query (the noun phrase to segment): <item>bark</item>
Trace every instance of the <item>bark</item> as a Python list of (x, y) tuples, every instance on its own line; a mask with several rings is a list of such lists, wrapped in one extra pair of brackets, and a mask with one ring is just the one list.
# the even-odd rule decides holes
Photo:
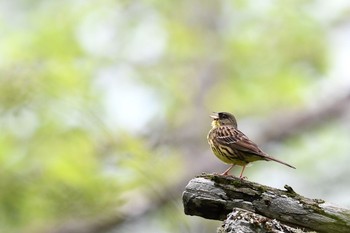
[(302, 230), (297, 228), (290, 227), (280, 222), (275, 219), (270, 219), (255, 213), (245, 210), (238, 208), (234, 208), (232, 212), (228, 215), (227, 219), (223, 223), (221, 227), (219, 227), (217, 233), (277, 233), (306, 233)]
[(289, 226), (313, 231), (322, 232), (343, 233), (350, 232), (350, 210), (333, 206), (320, 199), (312, 199), (304, 197), (298, 194), (290, 187), (285, 184), (285, 190), (281, 190), (233, 177), (208, 174), (204, 174), (191, 180), (187, 186), (183, 195), (183, 202), (186, 215), (195, 215), (210, 219), (222, 220), (226, 219), (227, 215), (235, 208), (240, 208), (263, 216), (270, 219), (275, 219)]

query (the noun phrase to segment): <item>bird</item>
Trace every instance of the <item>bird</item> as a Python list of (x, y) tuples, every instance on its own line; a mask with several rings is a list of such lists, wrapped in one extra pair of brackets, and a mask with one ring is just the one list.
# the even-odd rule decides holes
[(207, 136), (208, 142), (214, 154), (222, 161), (227, 164), (231, 164), (231, 166), (221, 174), (226, 176), (232, 168), (236, 165), (242, 166), (242, 169), (239, 178), (244, 180), (243, 173), (245, 168), (249, 163), (261, 160), (268, 161), (273, 161), (287, 166), (291, 168), (295, 169), (295, 167), (272, 157), (260, 149), (257, 144), (252, 141), (242, 132), (238, 130), (237, 123), (236, 119), (233, 114), (226, 112), (215, 112), (210, 116), (213, 120), (211, 124), (212, 127)]

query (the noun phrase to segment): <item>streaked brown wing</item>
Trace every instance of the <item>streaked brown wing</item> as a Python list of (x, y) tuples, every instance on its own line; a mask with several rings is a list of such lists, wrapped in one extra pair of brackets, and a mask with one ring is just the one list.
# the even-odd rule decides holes
[(257, 155), (263, 157), (265, 157), (265, 153), (253, 142), (245, 135), (240, 131), (232, 127), (227, 126), (223, 126), (219, 128), (218, 133), (217, 139), (218, 143), (223, 144), (224, 144), (231, 147), (232, 149), (243, 152), (247, 154), (252, 154)]
[(269, 156), (269, 155), (264, 152), (253, 142), (245, 135), (242, 132), (231, 126), (220, 126), (215, 132), (214, 138), (217, 144), (222, 145), (221, 149), (226, 151), (235, 158), (227, 158), (231, 160), (235, 159), (237, 164), (237, 160), (245, 162), (243, 164), (259, 160), (274, 161), (295, 169), (295, 167), (284, 162)]

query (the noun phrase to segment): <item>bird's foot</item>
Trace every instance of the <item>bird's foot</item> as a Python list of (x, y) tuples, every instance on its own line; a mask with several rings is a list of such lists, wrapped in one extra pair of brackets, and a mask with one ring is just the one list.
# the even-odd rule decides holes
[(228, 172), (224, 172), (218, 175), (224, 176), (228, 176), (229, 175)]
[(220, 176), (227, 176), (236, 177), (230, 174), (227, 173), (229, 172), (219, 173), (215, 172), (214, 174), (213, 172), (213, 175)]
[(225, 173), (217, 174), (216, 172), (216, 175), (223, 176), (231, 177), (238, 178), (236, 176), (232, 175), (227, 172), (223, 172)]

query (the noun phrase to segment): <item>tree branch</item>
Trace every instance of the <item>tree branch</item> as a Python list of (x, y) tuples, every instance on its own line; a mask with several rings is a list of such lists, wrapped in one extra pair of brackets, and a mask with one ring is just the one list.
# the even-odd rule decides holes
[(287, 226), (274, 219), (270, 219), (246, 210), (238, 208), (234, 208), (232, 212), (228, 215), (227, 219), (223, 222), (222, 226), (218, 228), (217, 233), (257, 233), (255, 232), (264, 233), (306, 233), (300, 229), (295, 228)]
[(298, 194), (290, 187), (286, 185), (285, 190), (281, 190), (233, 177), (207, 174), (204, 174), (191, 180), (187, 186), (183, 195), (183, 202), (186, 215), (195, 215), (210, 219), (224, 220), (229, 213), (236, 207), (244, 209), (264, 216), (272, 219), (276, 219), (290, 226), (302, 228), (319, 232), (323, 232), (342, 233), (349, 232), (350, 226), (350, 210), (339, 208), (326, 203), (323, 200), (306, 198)]

